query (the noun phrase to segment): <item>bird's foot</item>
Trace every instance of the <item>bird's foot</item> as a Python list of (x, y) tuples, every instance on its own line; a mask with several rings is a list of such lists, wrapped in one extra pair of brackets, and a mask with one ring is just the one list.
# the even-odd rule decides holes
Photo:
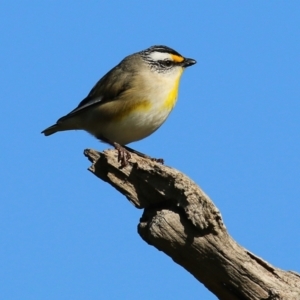
[(126, 150), (132, 153), (136, 154), (141, 157), (144, 158), (149, 159), (149, 160), (163, 164), (164, 164), (164, 159), (160, 158), (156, 159), (158, 158), (153, 158), (145, 154), (131, 148), (126, 146), (123, 146)]
[(122, 168), (128, 165), (128, 162), (131, 157), (131, 155), (128, 150), (123, 147), (119, 144), (118, 143), (114, 143), (114, 146), (115, 148), (118, 152), (118, 162), (120, 162)]
[(152, 158), (150, 157), (148, 158), (155, 162), (157, 162), (161, 164), (164, 164), (164, 159), (160, 158)]
[(126, 146), (121, 146), (121, 145), (117, 143), (113, 143), (115, 148), (118, 152), (118, 162), (120, 162), (122, 168), (128, 165), (131, 156), (130, 152), (135, 154), (143, 158), (148, 159), (152, 161), (157, 162), (161, 164), (164, 164), (164, 160), (161, 158), (153, 158), (145, 154), (135, 150)]

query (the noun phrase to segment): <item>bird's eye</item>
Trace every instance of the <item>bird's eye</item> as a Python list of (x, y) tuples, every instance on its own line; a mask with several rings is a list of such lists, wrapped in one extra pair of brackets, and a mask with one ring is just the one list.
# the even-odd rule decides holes
[(161, 61), (161, 62), (164, 66), (169, 67), (172, 65), (172, 61), (170, 60), (165, 60)]

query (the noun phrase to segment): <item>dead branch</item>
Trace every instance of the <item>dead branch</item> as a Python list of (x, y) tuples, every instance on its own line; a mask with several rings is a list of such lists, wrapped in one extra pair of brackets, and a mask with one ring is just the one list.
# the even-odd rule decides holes
[(137, 229), (144, 241), (170, 256), (174, 261), (183, 267), (220, 299), (232, 300), (239, 299), (300, 299), (300, 275), (295, 272), (280, 270), (247, 250), (234, 241), (227, 231), (219, 211), (208, 196), (188, 177), (174, 169), (132, 154), (131, 163), (121, 170), (117, 161), (117, 154), (115, 150), (107, 150), (102, 153), (88, 149), (84, 153), (93, 164), (89, 169), (92, 173), (118, 190), (136, 207), (144, 210)]

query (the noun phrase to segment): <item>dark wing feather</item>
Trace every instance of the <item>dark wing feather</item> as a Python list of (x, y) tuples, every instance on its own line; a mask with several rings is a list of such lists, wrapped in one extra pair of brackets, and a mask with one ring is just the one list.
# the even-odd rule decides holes
[(100, 79), (92, 89), (86, 98), (83, 99), (75, 109), (65, 116), (59, 119), (58, 122), (63, 121), (80, 113), (93, 106), (105, 103), (116, 100), (123, 92), (130, 88), (130, 80), (132, 73), (125, 69), (119, 64)]

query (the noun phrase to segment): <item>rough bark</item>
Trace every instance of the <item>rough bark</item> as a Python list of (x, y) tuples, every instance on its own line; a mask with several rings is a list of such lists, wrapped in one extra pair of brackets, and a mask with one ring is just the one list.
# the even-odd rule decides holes
[(84, 153), (92, 163), (89, 170), (98, 177), (107, 182), (124, 195), (136, 207), (144, 210), (137, 229), (144, 241), (170, 256), (173, 260), (188, 271), (220, 299), (232, 300), (239, 299), (300, 299), (300, 275), (296, 272), (280, 270), (244, 248), (234, 241), (227, 231), (219, 211), (208, 196), (188, 177), (174, 169), (132, 154), (130, 164), (124, 168), (120, 169), (115, 150), (107, 150), (102, 153), (87, 149)]

